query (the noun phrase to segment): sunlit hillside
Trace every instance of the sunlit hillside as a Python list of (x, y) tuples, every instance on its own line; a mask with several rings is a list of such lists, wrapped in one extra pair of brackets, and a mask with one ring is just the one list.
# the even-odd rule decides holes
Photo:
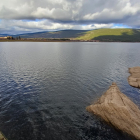
[(94, 30), (86, 32), (85, 34), (76, 38), (76, 39), (81, 40), (92, 40), (107, 41), (140, 41), (140, 30), (134, 29), (97, 29), (99, 30)]

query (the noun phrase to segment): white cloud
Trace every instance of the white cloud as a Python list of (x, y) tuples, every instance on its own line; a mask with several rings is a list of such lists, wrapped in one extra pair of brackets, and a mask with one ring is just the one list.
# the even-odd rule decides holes
[[(134, 16), (140, 12), (140, 1), (138, 0), (115, 0), (117, 1), (111, 0), (107, 0), (104, 2), (100, 0), (96, 1), (96, 0), (55, 0), (45, 0), (39, 1), (33, 0), (27, 1), (29, 0), (9, 0), (1, 0), (0, 11), (0, 18), (3, 19), (41, 19), (41, 18), (65, 21), (88, 21), (86, 20), (91, 21), (97, 22), (101, 21), (103, 23), (108, 21), (108, 22), (116, 20), (121, 20), (129, 16)], [(134, 5), (133, 1), (137, 2)]]
[(85, 30), (90, 30), (104, 28), (112, 28), (113, 26), (113, 24), (89, 24), (91, 25), (82, 26), (82, 29)]
[[(127, 2), (125, 6), (121, 8), (120, 9), (120, 10), (112, 8), (106, 9), (108, 8), (103, 9), (102, 11), (88, 14), (83, 17), (83, 20), (91, 20), (97, 22), (111, 22), (118, 21), (118, 22), (127, 17), (134, 16), (138, 13), (140, 12), (140, 7), (137, 6), (133, 7), (130, 2)], [(122, 4), (121, 0), (118, 4), (118, 5), (122, 5)]]
[[(42, 1), (36, 0), (0, 0), (0, 19), (2, 19), (2, 22), (0, 22), (0, 31), (3, 32), (4, 30), (15, 31), (13, 32), (20, 31), (24, 32), (27, 31), (32, 31), (30, 32), (37, 31), (47, 30), (68, 29), (87, 29), (108, 28), (112, 27), (113, 24), (118, 23), (126, 25), (133, 27), (140, 27), (140, 1), (138, 0), (105, 0), (107, 1), (99, 0), (40, 0)], [(40, 19), (40, 22), (36, 21), (36, 19)], [(30, 20), (25, 22), (24, 20)]]
[(103, 28), (109, 28), (113, 27), (113, 24), (95, 24), (83, 25), (67, 24), (62, 23), (50, 22), (49, 20), (37, 21), (38, 22), (34, 21), (27, 21), (17, 20), (19, 21), (15, 20), (2, 20), (0, 26), (0, 32), (3, 33), (3, 34), (8, 32), (8, 33), (12, 34), (21, 33), (30, 32), (47, 31), (58, 30), (71, 29), (88, 30)]

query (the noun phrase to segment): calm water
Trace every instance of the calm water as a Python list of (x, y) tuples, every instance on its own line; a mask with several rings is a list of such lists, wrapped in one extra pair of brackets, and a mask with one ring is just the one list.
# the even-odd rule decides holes
[(140, 90), (130, 87), (127, 82), (128, 72), (128, 67), (140, 66), (140, 43), (62, 43), (21, 43), (15, 42), (17, 43), (0, 43), (0, 130), (6, 135), (9, 140), (121, 140), (128, 139), (128, 137), (112, 128), (101, 121), (95, 116), (85, 111), (85, 108), (99, 98), (108, 88), (112, 82), (116, 82), (123, 93), (124, 93), (128, 96), (140, 107)]

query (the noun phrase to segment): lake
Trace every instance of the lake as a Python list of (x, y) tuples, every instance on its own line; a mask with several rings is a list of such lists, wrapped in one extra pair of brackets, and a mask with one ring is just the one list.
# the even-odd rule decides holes
[(86, 107), (96, 101), (108, 88), (112, 82), (116, 82), (121, 91), (125, 94), (140, 107), (140, 90), (129, 86), (127, 79), (129, 75), (128, 70), (129, 67), (140, 66), (140, 43), (105, 43), (83, 42), (49, 42), (42, 42), (44, 43), (36, 42), (11, 42), (1, 42), (0, 45), (0, 129), (6, 136), (10, 140), (120, 140), (129, 139), (126, 135), (110, 127), (97, 117), (87, 112)]

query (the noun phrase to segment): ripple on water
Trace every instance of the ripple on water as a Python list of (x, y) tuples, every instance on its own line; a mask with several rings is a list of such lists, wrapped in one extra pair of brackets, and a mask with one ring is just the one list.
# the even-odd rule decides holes
[(108, 89), (112, 82), (116, 82), (119, 86), (122, 92), (128, 96), (139, 106), (140, 95), (139, 97), (140, 90), (130, 87), (127, 82), (127, 78), (129, 75), (127, 71), (128, 67), (131, 67), (139, 65), (140, 52), (139, 43), (60, 43), (17, 43), (0, 43), (0, 130), (6, 135), (9, 140), (33, 140), (44, 140), (48, 139), (55, 140), (116, 140), (132, 139), (107, 125), (97, 117), (86, 112), (85, 107), (94, 102)]

